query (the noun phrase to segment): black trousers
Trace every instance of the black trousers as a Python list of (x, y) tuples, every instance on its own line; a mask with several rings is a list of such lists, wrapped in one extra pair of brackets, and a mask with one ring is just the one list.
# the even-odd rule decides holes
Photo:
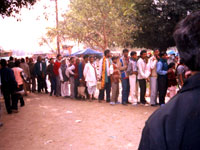
[(85, 90), (86, 98), (89, 99), (88, 87), (86, 86), (85, 85)]
[(12, 108), (16, 107), (15, 104), (16, 104), (16, 100), (14, 94), (13, 96), (13, 92), (12, 94), (9, 90), (6, 90), (2, 91), (5, 102), (5, 106), (6, 106), (7, 113), (11, 113), (12, 112)]
[(167, 92), (168, 84), (168, 80), (166, 74), (165, 76), (163, 75), (164, 76), (159, 75), (158, 78), (158, 85), (159, 99), (159, 105), (164, 104), (165, 104), (165, 97)]
[(48, 93), (47, 89), (46, 81), (46, 77), (38, 76), (37, 78), (38, 86), (38, 90), (39, 94), (44, 88), (46, 93), (47, 91)]
[(36, 81), (34, 80), (36, 80), (34, 76), (33, 75), (30, 79), (31, 87), (31, 92), (35, 92), (36, 90)]
[(139, 79), (141, 80), (137, 80), (139, 81), (140, 93), (140, 102), (144, 104), (146, 103), (145, 94), (146, 96), (146, 80), (144, 79)]
[(108, 83), (105, 84), (104, 89), (102, 89), (99, 91), (99, 95), (98, 99), (100, 100), (104, 100), (104, 92), (106, 89), (106, 102), (110, 102), (110, 98), (111, 86), (111, 80), (109, 76), (108, 78)]
[(51, 89), (50, 95), (51, 94), (52, 96), (52, 94), (56, 95), (56, 77), (50, 77)]
[(78, 78), (76, 79), (74, 79), (74, 88), (75, 98), (78, 98), (78, 87), (80, 83)]

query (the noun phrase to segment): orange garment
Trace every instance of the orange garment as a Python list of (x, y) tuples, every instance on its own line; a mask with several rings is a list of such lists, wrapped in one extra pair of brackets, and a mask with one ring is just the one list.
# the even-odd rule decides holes
[(105, 85), (105, 80), (106, 66), (106, 59), (105, 55), (103, 59), (102, 70), (102, 74), (101, 87), (103, 89)]

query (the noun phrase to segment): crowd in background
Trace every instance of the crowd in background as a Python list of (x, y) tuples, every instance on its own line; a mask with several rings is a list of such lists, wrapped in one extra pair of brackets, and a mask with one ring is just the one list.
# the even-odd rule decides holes
[[(113, 56), (112, 55), (110, 50), (105, 50), (103, 58), (99, 59), (92, 55), (85, 55), (82, 57), (63, 57), (59, 55), (55, 58), (45, 59), (40, 56), (39, 55), (36, 61), (32, 58), (18, 59), (10, 57), (9, 61), (2, 59), (0, 72), (1, 82), (1, 89), (5, 102), (6, 109), (9, 114), (18, 112), (18, 102), (19, 100), (22, 107), (25, 105), (23, 96), (27, 96), (29, 92), (36, 93), (44, 92), (53, 96), (75, 99), (81, 99), (90, 101), (95, 100), (95, 92), (99, 89), (98, 101), (101, 102), (104, 100), (104, 95), (106, 95), (105, 101), (113, 105), (120, 103), (124, 105), (131, 104), (134, 106), (141, 104), (151, 106), (164, 105), (166, 95), (173, 97), (182, 86), (186, 78), (186, 76), (189, 72), (188, 68), (180, 61), (176, 55), (172, 55), (168, 56), (166, 52), (160, 52), (157, 48), (150, 54), (145, 50), (140, 51), (140, 56), (134, 51), (129, 52), (129, 49), (124, 49), (121, 57)], [(146, 93), (148, 87), (149, 89), (150, 99), (150, 103), (147, 103), (146, 98)], [(47, 82), (50, 81), (50, 90), (48, 89)], [(123, 99), (119, 100), (120, 91)], [(121, 83), (121, 88), (122, 90), (120, 90), (120, 83)], [(156, 100), (158, 96), (159, 101)]]

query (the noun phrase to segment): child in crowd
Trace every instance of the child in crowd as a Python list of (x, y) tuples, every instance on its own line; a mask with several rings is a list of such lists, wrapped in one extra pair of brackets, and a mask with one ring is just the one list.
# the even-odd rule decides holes
[(120, 72), (119, 68), (117, 64), (118, 60), (118, 57), (113, 57), (112, 60), (113, 62), (111, 66), (110, 66), (111, 82), (112, 95), (110, 104), (113, 105), (118, 103), (119, 90), (119, 86)]
[(173, 63), (170, 63), (168, 67), (169, 67), (168, 80), (168, 85), (169, 97), (171, 98), (176, 95), (177, 82), (175, 72), (175, 63), (171, 62)]

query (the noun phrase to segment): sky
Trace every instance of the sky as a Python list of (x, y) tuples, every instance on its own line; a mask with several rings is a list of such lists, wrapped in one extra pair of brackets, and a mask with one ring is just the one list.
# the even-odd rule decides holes
[[(45, 35), (47, 31), (46, 27), (55, 27), (56, 23), (55, 18), (55, 2), (52, 0), (40, 0), (35, 4), (31, 10), (24, 8), (21, 11), (21, 15), (17, 17), (16, 18), (12, 17), (8, 17), (4, 18), (0, 17), (0, 48), (2, 48), (6, 50), (15, 50), (24, 51), (27, 53), (35, 53), (38, 51), (48, 51), (50, 47), (44, 46), (40, 47), (39, 44), (41, 37)], [(59, 15), (60, 15), (65, 12), (68, 8), (69, 0), (58, 0)], [(48, 20), (45, 19), (45, 17), (44, 13), (48, 14)], [(17, 21), (17, 18), (21, 18), (21, 21)], [(45, 4), (47, 7), (47, 9), (44, 9)]]

